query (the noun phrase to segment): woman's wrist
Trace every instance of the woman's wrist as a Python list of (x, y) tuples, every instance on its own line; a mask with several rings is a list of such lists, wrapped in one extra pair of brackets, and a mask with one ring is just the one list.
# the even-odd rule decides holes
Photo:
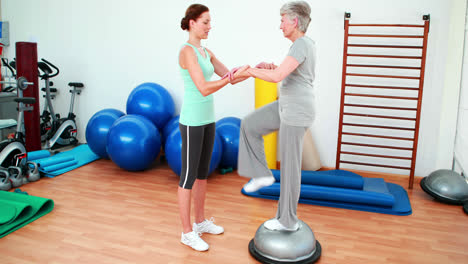
[(255, 72), (256, 68), (249, 68), (248, 70), (247, 68), (247, 73), (249, 73), (250, 77), (252, 77), (256, 78), (256, 76)]

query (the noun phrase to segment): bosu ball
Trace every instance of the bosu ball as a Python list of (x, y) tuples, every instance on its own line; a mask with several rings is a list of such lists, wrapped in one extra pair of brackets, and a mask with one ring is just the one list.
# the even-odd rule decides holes
[(277, 231), (273, 231), (265, 228), (263, 224), (257, 229), (255, 236), (249, 243), (249, 251), (251, 255), (259, 261), (263, 263), (314, 263), (321, 257), (321, 245), (316, 239), (312, 230), (307, 224), (300, 220), (299, 221), (299, 228), (295, 231), (289, 231), (285, 230)]
[(467, 181), (463, 176), (456, 172), (451, 170), (444, 169), (440, 169), (433, 172), (426, 177), (423, 178), (420, 183), (421, 188), (427, 193), (442, 202), (450, 204), (462, 205), (466, 202), (468, 202), (468, 185)]

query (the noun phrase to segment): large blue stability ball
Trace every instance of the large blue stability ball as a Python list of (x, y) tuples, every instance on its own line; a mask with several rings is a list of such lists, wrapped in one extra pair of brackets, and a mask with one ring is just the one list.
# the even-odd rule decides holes
[(165, 142), (170, 133), (174, 131), (174, 129), (179, 129), (179, 121), (180, 115), (176, 115), (178, 116), (173, 117), (167, 122), (162, 131), (162, 141)]
[[(181, 159), (182, 141), (180, 131), (178, 127), (174, 130), (170, 134), (166, 139), (165, 146), (165, 156), (168, 163), (171, 169), (179, 176), (180, 176), (182, 164)], [(220, 137), (216, 133), (215, 140), (214, 144), (213, 151), (210, 163), (209, 174), (211, 174), (218, 166), (220, 162), (222, 153), (222, 145)]]
[(131, 171), (139, 171), (147, 169), (156, 158), (160, 152), (161, 144), (161, 140), (159, 132), (154, 124), (143, 116), (135, 115), (126, 115), (115, 121), (109, 131), (107, 139), (107, 151), (112, 161), (117, 164), (120, 168)]
[(237, 169), (238, 159), (239, 140), (241, 119), (234, 117), (225, 117), (216, 122), (216, 131), (220, 136), (222, 143), (223, 147), (223, 151), (220, 163), (220, 168), (228, 168)]
[(235, 125), (239, 127), (241, 126), (241, 119), (236, 117), (224, 117), (216, 122), (216, 124), (217, 126), (221, 124), (227, 123)]
[(108, 133), (110, 128), (116, 120), (126, 114), (121, 111), (116, 109), (109, 109), (111, 108), (101, 110), (95, 113), (88, 122), (86, 129), (86, 139), (87, 143), (92, 151), (97, 155), (102, 158), (109, 158), (108, 154), (106, 150), (107, 139)]
[(147, 118), (156, 125), (159, 130), (162, 130), (164, 126), (174, 114), (175, 110), (175, 106), (172, 97), (166, 89), (160, 85), (155, 83), (147, 82), (136, 87), (130, 94), (128, 98), (126, 108), (127, 114), (132, 114), (141, 115)]

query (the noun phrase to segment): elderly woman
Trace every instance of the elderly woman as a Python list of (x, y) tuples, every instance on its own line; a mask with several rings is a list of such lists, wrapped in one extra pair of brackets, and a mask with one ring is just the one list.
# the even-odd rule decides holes
[(316, 52), (315, 43), (305, 33), (311, 20), (310, 16), (311, 8), (305, 1), (295, 1), (284, 4), (280, 10), (281, 20), (281, 28), (283, 35), (293, 43), (286, 57), (278, 67), (273, 64), (261, 63), (255, 68), (248, 69), (242, 76), (247, 75), (267, 81), (277, 83), (283, 81), (279, 92), (280, 96), (278, 100), (254, 111), (244, 118), (241, 125), (241, 132), (239, 146), (238, 173), (243, 176), (253, 178), (244, 187), (245, 192), (254, 192), (263, 187), (273, 184), (275, 180), (266, 163), (262, 135), (268, 134), (279, 129), (281, 156), (281, 190), (276, 217), (263, 223), (266, 228), (272, 230), (298, 230), (298, 219), (296, 213), (300, 193), (302, 144), (304, 135), (308, 127), (312, 125), (315, 116), (314, 105), (314, 88)]

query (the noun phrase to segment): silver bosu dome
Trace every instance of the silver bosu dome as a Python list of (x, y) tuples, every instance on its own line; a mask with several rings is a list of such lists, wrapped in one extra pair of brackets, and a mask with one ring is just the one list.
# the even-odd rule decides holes
[(450, 170), (444, 169), (440, 169), (435, 171), (431, 173), (426, 177), (421, 180), (420, 185), (423, 190), (427, 193), (435, 198), (440, 201), (451, 204), (462, 204), (468, 201), (468, 184), (465, 178), (456, 172)]
[(299, 228), (295, 231), (274, 231), (266, 229), (263, 224), (257, 229), (255, 236), (249, 243), (249, 251), (256, 259), (263, 263), (314, 263), (320, 258), (321, 252), (321, 244), (316, 240), (313, 232), (307, 224), (300, 220), (299, 221)]

